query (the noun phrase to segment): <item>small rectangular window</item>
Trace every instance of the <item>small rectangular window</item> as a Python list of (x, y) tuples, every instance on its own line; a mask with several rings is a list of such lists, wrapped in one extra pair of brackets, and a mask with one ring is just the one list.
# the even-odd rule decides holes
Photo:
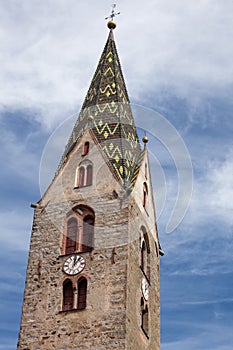
[(84, 146), (83, 144), (83, 149), (82, 156), (84, 156), (88, 154), (89, 150), (89, 142), (85, 142)]

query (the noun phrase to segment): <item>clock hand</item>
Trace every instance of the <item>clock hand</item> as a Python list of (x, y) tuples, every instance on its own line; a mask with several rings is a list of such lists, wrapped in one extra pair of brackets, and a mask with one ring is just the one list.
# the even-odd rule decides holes
[(77, 261), (77, 257), (75, 255), (74, 257), (73, 264), (73, 268), (75, 266)]
[(73, 267), (79, 263), (79, 262), (82, 258), (80, 255), (77, 259), (76, 255), (73, 262)]
[(77, 262), (79, 262), (80, 261), (82, 257), (80, 255), (79, 258), (78, 257)]

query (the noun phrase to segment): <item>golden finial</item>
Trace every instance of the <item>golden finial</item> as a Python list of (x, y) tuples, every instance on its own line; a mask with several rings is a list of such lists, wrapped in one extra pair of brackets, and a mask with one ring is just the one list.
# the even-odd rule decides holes
[(149, 140), (150, 139), (146, 136), (146, 132), (145, 130), (145, 134), (143, 138), (142, 137), (143, 144), (144, 142), (144, 147), (145, 147)]
[(114, 17), (115, 17), (120, 14), (120, 12), (116, 13), (115, 12), (116, 4), (113, 4), (112, 6), (112, 10), (111, 15), (105, 18), (106, 20), (109, 19), (110, 19), (107, 24), (108, 28), (111, 30), (115, 29), (116, 27), (116, 23), (113, 21)]

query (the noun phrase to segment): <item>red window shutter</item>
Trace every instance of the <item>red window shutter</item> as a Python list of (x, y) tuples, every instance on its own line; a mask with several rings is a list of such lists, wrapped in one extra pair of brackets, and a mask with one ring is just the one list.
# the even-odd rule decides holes
[(81, 248), (81, 252), (88, 252), (92, 250), (93, 249), (94, 223), (94, 218), (90, 216), (88, 216), (84, 218), (83, 227), (82, 241)]
[(75, 252), (76, 250), (77, 232), (77, 220), (74, 218), (72, 218), (68, 221), (67, 226), (67, 234), (66, 245), (66, 249), (65, 253), (67, 254), (71, 254)]
[(85, 278), (81, 278), (78, 282), (78, 308), (79, 310), (87, 308), (86, 307), (86, 302), (87, 286), (87, 280)]
[(86, 186), (92, 185), (92, 178), (93, 168), (91, 164), (90, 163), (87, 167), (87, 175)]
[(82, 156), (83, 156), (87, 155), (89, 151), (89, 142), (85, 142), (84, 147), (83, 145), (83, 149)]
[(143, 241), (141, 249), (141, 267), (144, 272), (145, 266), (145, 242)]
[(143, 191), (143, 207), (147, 206), (146, 205), (146, 193), (147, 192)]
[(84, 185), (85, 170), (84, 167), (80, 167), (79, 170), (79, 178), (78, 185), (79, 187), (83, 187)]
[(66, 282), (65, 282), (63, 286), (63, 311), (68, 311), (73, 309), (73, 289), (72, 282), (70, 281)]

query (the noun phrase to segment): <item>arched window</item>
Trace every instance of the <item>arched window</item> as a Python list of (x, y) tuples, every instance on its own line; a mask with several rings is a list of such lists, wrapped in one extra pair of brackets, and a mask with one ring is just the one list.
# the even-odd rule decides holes
[(67, 225), (66, 243), (65, 254), (71, 254), (75, 252), (76, 250), (77, 239), (78, 233), (78, 226), (77, 219), (72, 217), (68, 220)]
[(156, 256), (158, 257), (158, 248), (156, 242), (155, 243)]
[(88, 186), (92, 185), (92, 170), (93, 168), (91, 164), (89, 164), (86, 169), (87, 174), (86, 175), (86, 186)]
[(74, 296), (72, 282), (70, 280), (66, 280), (63, 284), (63, 303), (62, 310), (64, 311), (68, 311), (73, 309), (73, 302)]
[(148, 167), (146, 162), (145, 164), (145, 176), (146, 180), (148, 176)]
[(147, 203), (148, 191), (148, 187), (145, 181), (143, 184), (143, 207), (146, 208)]
[(77, 309), (79, 310), (84, 309), (86, 308), (86, 304), (87, 288), (87, 282), (86, 278), (82, 277), (78, 280), (78, 298)]
[(144, 271), (147, 264), (146, 261), (147, 254), (146, 251), (146, 245), (144, 240), (142, 241), (141, 252), (141, 267), (143, 271)]
[(82, 165), (79, 169), (78, 174), (78, 187), (83, 187), (84, 185), (85, 173), (85, 169)]
[(147, 336), (148, 338), (149, 328), (149, 318), (148, 307), (149, 306), (145, 305), (142, 310), (142, 322), (141, 320), (142, 325), (141, 326), (143, 330)]
[(142, 226), (141, 231), (142, 231), (141, 238), (141, 263), (140, 263), (142, 271), (143, 271), (149, 281), (150, 279), (150, 249), (148, 235), (144, 226)]
[(85, 142), (83, 146), (82, 156), (84, 156), (88, 154), (89, 150), (89, 142)]
[(78, 187), (83, 187), (92, 185), (93, 173), (93, 167), (92, 163), (88, 160), (83, 160), (79, 165), (76, 170), (75, 181), (75, 188)]
[(141, 312), (141, 328), (143, 328), (143, 317), (142, 317), (144, 309), (144, 300), (142, 296), (141, 298), (140, 308)]
[(92, 251), (94, 247), (94, 226), (95, 216), (94, 212), (90, 207), (80, 205), (73, 208), (71, 212), (70, 211), (67, 218), (67, 222), (65, 226), (66, 230), (63, 236), (62, 250), (62, 254), (66, 254), (83, 253)]
[(94, 227), (94, 218), (91, 216), (89, 215), (85, 217), (83, 221), (83, 227), (82, 238), (79, 240), (81, 241), (80, 252), (87, 252), (92, 251), (93, 247), (93, 243)]

